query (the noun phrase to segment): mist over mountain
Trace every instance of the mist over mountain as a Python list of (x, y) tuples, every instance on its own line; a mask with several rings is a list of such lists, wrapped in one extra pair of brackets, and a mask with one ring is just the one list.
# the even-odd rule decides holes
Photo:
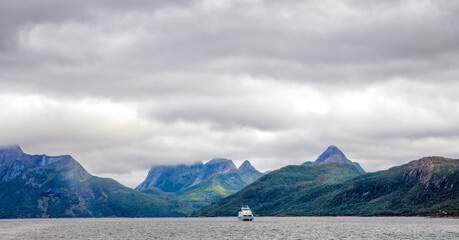
[(187, 165), (157, 166), (151, 168), (145, 180), (138, 186), (135, 189), (140, 191), (148, 188), (155, 187), (167, 192), (175, 192), (197, 184), (207, 179), (214, 174), (218, 174), (230, 172), (237, 170), (237, 168), (232, 161), (233, 160), (222, 158), (215, 158), (205, 164), (200, 162), (192, 165)]

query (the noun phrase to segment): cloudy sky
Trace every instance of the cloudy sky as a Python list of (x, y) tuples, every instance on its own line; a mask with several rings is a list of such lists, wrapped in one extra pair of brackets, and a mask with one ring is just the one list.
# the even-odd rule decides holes
[(257, 169), (263, 171), (314, 160), (329, 145), (337, 145), (351, 160), (359, 162), (367, 171), (380, 170), (426, 156), (435, 155), (459, 158), (459, 1), (451, 0), (374, 1), (360, 0), (274, 1), (270, 0), (134, 1), (97, 1), (17, 0), (0, 2), (0, 145), (19, 144), (26, 153), (55, 155), (70, 154), (92, 174), (113, 178), (133, 188), (144, 179), (151, 165), (204, 162), (216, 157), (229, 157), (238, 165), (248, 158)]

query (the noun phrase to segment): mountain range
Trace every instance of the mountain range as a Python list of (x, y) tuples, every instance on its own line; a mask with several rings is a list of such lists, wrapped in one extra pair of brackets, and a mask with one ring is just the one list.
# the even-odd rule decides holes
[(219, 174), (237, 171), (237, 168), (232, 161), (233, 160), (222, 158), (216, 158), (205, 164), (200, 162), (190, 165), (186, 165), (182, 164), (178, 165), (156, 166), (151, 168), (146, 178), (136, 189), (140, 191), (153, 187), (158, 188), (166, 192), (176, 192), (190, 187), (210, 178), (214, 174)]
[(381, 215), (440, 215), (457, 216), (459, 212), (459, 160), (440, 157), (427, 157), (385, 170), (366, 174), (358, 163), (350, 161), (336, 146), (330, 146), (313, 162), (307, 162), (301, 165), (290, 165), (263, 175), (246, 160), (238, 169), (230, 159), (220, 158), (213, 159), (205, 164), (200, 162), (189, 165), (154, 166), (146, 178), (135, 190), (124, 186), (111, 178), (101, 178), (90, 174), (74, 159), (69, 155), (55, 156), (25, 154), (19, 146), (0, 147), (0, 218), (86, 217), (155, 217), (178, 216), (234, 216), (242, 205), (250, 205), (255, 214), (266, 216), (287, 216), (356, 215), (360, 216)]
[(235, 165), (232, 160), (224, 158), (215, 158), (204, 164), (200, 162), (190, 165), (182, 165), (156, 166), (151, 168), (146, 178), (136, 189), (136, 190), (164, 198), (164, 199), (180, 201), (189, 205), (184, 211), (191, 212), (199, 209), (213, 202), (236, 192), (253, 182), (263, 175), (263, 174), (254, 168), (248, 160), (244, 161), (238, 169)]
[(456, 216), (459, 211), (459, 160), (440, 157), (426, 157), (401, 166), (394, 167), (384, 171), (364, 174), (353, 164), (333, 163), (310, 166), (288, 166), (269, 173), (247, 187), (236, 193), (220, 200), (192, 214), (194, 216), (233, 216), (242, 205), (250, 205), (254, 213), (264, 216), (317, 216), (356, 215), (361, 216), (384, 215), (400, 215), (404, 216), (427, 215), (441, 215), (445, 213), (452, 213)]
[(78, 162), (68, 155), (53, 157), (42, 155), (26, 155), (19, 146), (0, 147), (0, 218), (73, 217), (134, 217), (181, 216), (185, 214), (180, 211), (181, 207), (177, 202), (165, 200), (152, 195), (146, 194), (124, 186), (112, 179), (96, 177), (88, 173)]

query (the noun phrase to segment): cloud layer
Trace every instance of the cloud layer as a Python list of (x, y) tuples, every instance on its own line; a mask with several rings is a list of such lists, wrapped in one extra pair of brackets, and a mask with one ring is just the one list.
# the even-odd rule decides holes
[(22, 0), (0, 2), (0, 127), (0, 144), (20, 144), (28, 153), (71, 154), (93, 174), (112, 177), (131, 187), (140, 183), (152, 165), (206, 161), (214, 157), (228, 157), (239, 163), (248, 158), (260, 171), (313, 160), (330, 144), (338, 145), (352, 161), (358, 161), (367, 171), (376, 171), (428, 155), (440, 155), (457, 158), (459, 139), (459, 24), (459, 3), (455, 1), (386, 1), (377, 3), (365, 1), (238, 1), (212, 0), (190, 1), (67, 1), (33, 1)]

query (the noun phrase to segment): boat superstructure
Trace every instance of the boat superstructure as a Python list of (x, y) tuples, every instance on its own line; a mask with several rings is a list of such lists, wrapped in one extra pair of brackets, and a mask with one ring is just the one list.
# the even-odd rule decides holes
[(251, 221), (255, 218), (254, 217), (251, 210), (250, 210), (249, 206), (242, 206), (241, 209), (242, 210), (238, 212), (238, 220), (245, 221)]

